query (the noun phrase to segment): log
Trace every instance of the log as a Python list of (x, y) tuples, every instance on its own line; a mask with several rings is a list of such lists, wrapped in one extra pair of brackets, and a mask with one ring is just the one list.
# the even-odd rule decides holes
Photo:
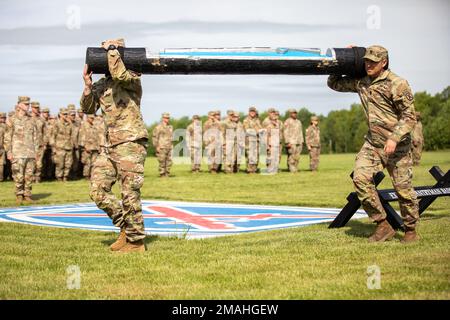
[[(363, 57), (366, 49), (362, 47), (344, 48), (331, 48), (324, 51), (317, 49), (280, 48), (252, 47), (244, 47), (240, 48), (192, 48), (166, 49), (158, 53), (151, 52), (144, 48), (118, 48), (127, 69), (144, 74), (274, 74), (299, 75), (315, 75), (336, 74), (360, 77), (366, 75)], [(86, 63), (93, 73), (104, 74), (108, 72), (106, 52), (103, 48), (88, 47), (86, 53)]]

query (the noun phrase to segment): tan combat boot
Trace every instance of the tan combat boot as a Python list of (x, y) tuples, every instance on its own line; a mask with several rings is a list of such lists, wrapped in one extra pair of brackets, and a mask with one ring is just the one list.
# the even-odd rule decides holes
[(34, 200), (30, 197), (32, 196), (24, 196), (23, 201), (24, 199), (24, 202), (30, 203), (34, 203)]
[(143, 240), (137, 240), (139, 241), (131, 242), (127, 241), (126, 245), (121, 248), (121, 249), (117, 251), (123, 253), (134, 252), (145, 252), (145, 245)]
[(112, 251), (116, 251), (120, 250), (123, 246), (125, 246), (127, 242), (126, 240), (126, 236), (125, 229), (121, 229), (121, 231), (118, 238), (110, 247), (110, 248)]
[(419, 240), (420, 238), (417, 234), (415, 230), (416, 229), (407, 229), (405, 233), (404, 237), (401, 241), (401, 243), (408, 244), (406, 243), (411, 243)]
[(377, 222), (377, 226), (375, 232), (368, 238), (369, 242), (382, 242), (387, 241), (393, 238), (395, 234), (395, 230), (394, 230), (386, 219)]
[(16, 204), (18, 205), (22, 204), (23, 200), (23, 196), (21, 195), (17, 195), (16, 198)]

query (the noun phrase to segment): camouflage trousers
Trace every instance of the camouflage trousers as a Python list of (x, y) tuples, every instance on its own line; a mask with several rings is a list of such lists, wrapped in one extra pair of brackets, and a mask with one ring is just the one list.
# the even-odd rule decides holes
[(310, 170), (315, 171), (318, 169), (319, 163), (319, 159), (321, 148), (319, 147), (311, 147), (310, 151), (309, 149), (310, 163)]
[(35, 175), (35, 180), (39, 182), (42, 176), (43, 162), (43, 161), (45, 149), (45, 146), (39, 146), (36, 155), (37, 160), (36, 158)]
[(206, 148), (207, 158), (208, 168), (209, 172), (218, 172), (220, 169), (220, 165), (222, 161), (221, 158), (222, 149), (221, 146), (215, 143), (210, 143)]
[(88, 179), (90, 178), (93, 165), (98, 155), (98, 151), (96, 150), (88, 151), (84, 149), (81, 157), (81, 161), (83, 164), (83, 176)]
[(50, 180), (54, 178), (55, 170), (55, 164), (53, 160), (52, 150), (50, 146), (47, 146), (44, 151), (43, 162), (43, 177)]
[(5, 179), (4, 174), (4, 170), (6, 162), (6, 154), (5, 150), (1, 149), (0, 150), (0, 181), (3, 181)]
[(170, 170), (172, 165), (172, 148), (161, 148), (159, 152), (157, 153), (157, 157), (159, 164), (159, 172), (160, 176), (167, 176), (170, 174)]
[(290, 148), (286, 148), (287, 150), (288, 157), (287, 158), (287, 165), (290, 172), (298, 172), (298, 167), (300, 156), (302, 149), (302, 145), (298, 144), (291, 144)]
[(56, 166), (55, 171), (55, 175), (57, 179), (68, 178), (69, 176), (72, 165), (73, 159), (73, 151), (71, 150), (57, 149), (55, 151), (54, 159)]
[(200, 170), (202, 158), (202, 152), (201, 148), (190, 147), (190, 151), (191, 167), (192, 172), (199, 172)]
[(412, 153), (413, 165), (415, 165), (415, 166), (420, 164), (421, 156), (422, 156), (423, 144), (418, 143), (412, 145)]
[(240, 156), (239, 148), (235, 143), (231, 142), (227, 142), (225, 147), (224, 150), (224, 172), (227, 173), (235, 173), (239, 171), (239, 167), (240, 163), (239, 164)]
[(81, 159), (81, 155), (80, 148), (77, 148), (73, 150), (72, 155), (72, 160), (73, 158), (71, 169), (71, 176), (74, 178), (78, 178), (82, 172), (80, 172), (80, 170), (82, 166)]
[(281, 155), (280, 145), (273, 145), (268, 147), (267, 152), (267, 156), (266, 160), (267, 170), (268, 173), (277, 173), (279, 169), (279, 167)]
[(260, 147), (258, 142), (255, 138), (255, 140), (248, 139), (246, 142), (245, 154), (246, 162), (247, 173), (254, 173), (257, 171), (259, 162), (259, 147)]
[(31, 197), (32, 187), (32, 183), (34, 179), (35, 164), (36, 162), (34, 158), (17, 158), (12, 160), (12, 169), (13, 179), (15, 183), (15, 190), (16, 196), (22, 196)]
[[(97, 205), (101, 209), (110, 217), (114, 225), (119, 228), (124, 229), (128, 240), (132, 242), (145, 238), (144, 220), (142, 212), (140, 190), (143, 185), (144, 179), (144, 165), (147, 153), (147, 140), (143, 139), (133, 142), (127, 142), (108, 148), (106, 152), (100, 153), (96, 159), (91, 173), (90, 188), (90, 197)], [(112, 187), (118, 180), (120, 184), (122, 201), (117, 198), (112, 191)]]
[(416, 224), (419, 219), (417, 196), (412, 185), (412, 159), (409, 144), (398, 145), (394, 154), (386, 158), (383, 148), (379, 148), (375, 147), (366, 141), (356, 158), (353, 180), (357, 195), (364, 209), (370, 217), (372, 221), (379, 221), (386, 218), (386, 214), (383, 208), (374, 184), (373, 177), (377, 172), (387, 168), (395, 190), (398, 196), (401, 214), (406, 228), (414, 229)]

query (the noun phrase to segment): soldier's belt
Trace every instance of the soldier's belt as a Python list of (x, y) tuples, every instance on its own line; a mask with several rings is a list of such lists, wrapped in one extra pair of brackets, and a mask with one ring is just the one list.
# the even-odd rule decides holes
[[(165, 49), (159, 52), (153, 52), (143, 48), (118, 48), (127, 69), (144, 74), (276, 74), (309, 75), (338, 74), (364, 77), (365, 73), (363, 57), (366, 49), (362, 47), (344, 48), (331, 48), (324, 50), (313, 48), (279, 48), (257, 47), (240, 47), (238, 48), (191, 48)], [(106, 51), (102, 48), (88, 47), (86, 53), (86, 62), (91, 72), (103, 74), (108, 72), (107, 58)]]

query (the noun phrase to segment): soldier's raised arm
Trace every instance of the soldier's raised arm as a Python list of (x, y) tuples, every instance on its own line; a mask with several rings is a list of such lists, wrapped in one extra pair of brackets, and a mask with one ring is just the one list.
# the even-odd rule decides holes
[(88, 65), (85, 65), (83, 71), (84, 89), (80, 101), (80, 105), (84, 113), (89, 114), (94, 114), (100, 106), (97, 92), (98, 93), (101, 89), (103, 81), (101, 80), (93, 84), (92, 77), (92, 72), (89, 72)]
[(107, 51), (108, 66), (112, 79), (116, 81), (120, 81), (123, 85), (130, 89), (141, 90), (140, 74), (126, 69), (125, 65), (121, 57), (121, 55), (118, 49), (120, 47), (124, 47), (124, 43), (122, 39), (112, 40), (104, 42), (102, 45)]
[(357, 82), (358, 80), (354, 78), (348, 76), (336, 75), (330, 75), (327, 81), (327, 85), (332, 89), (339, 92), (357, 92), (357, 87), (356, 89)]
[(394, 104), (400, 113), (400, 117), (392, 133), (388, 138), (398, 143), (404, 136), (412, 131), (417, 122), (415, 114), (414, 102), (414, 98), (410, 87), (407, 81), (398, 77), (398, 81), (394, 81), (392, 89), (393, 96), (392, 96)]

